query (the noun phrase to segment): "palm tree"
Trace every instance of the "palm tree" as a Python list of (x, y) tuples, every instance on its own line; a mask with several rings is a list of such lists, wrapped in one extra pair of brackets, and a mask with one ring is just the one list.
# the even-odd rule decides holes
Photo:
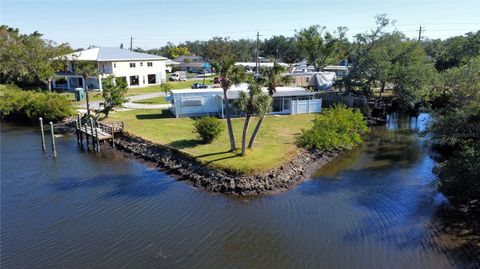
[(262, 93), (261, 86), (257, 83), (250, 83), (248, 89), (248, 93), (244, 92), (240, 92), (239, 97), (235, 104), (237, 108), (245, 113), (245, 118), (242, 135), (242, 142), (241, 155), (244, 155), (246, 151), (246, 142), (247, 132), (250, 120), (253, 115), (257, 114), (261, 114), (268, 110), (271, 103), (270, 96)]
[(227, 92), (229, 88), (233, 85), (238, 85), (246, 80), (246, 74), (242, 68), (234, 65), (235, 62), (232, 56), (224, 56), (214, 63), (213, 62), (213, 66), (220, 76), (221, 78), (221, 86), (223, 90), (224, 100), (224, 104), (227, 122), (227, 126), (229, 135), (230, 145), (230, 150), (235, 152), (236, 147), (232, 124), (231, 123), (231, 116)]
[(89, 100), (88, 87), (87, 80), (89, 76), (95, 76), (98, 72), (98, 71), (94, 64), (86, 62), (77, 62), (75, 66), (75, 70), (81, 75), (84, 81), (85, 87), (86, 99), (87, 111), (87, 115), (90, 116), (90, 105)]
[[(262, 69), (261, 75), (260, 82), (266, 86), (268, 93), (270, 97), (270, 103), (273, 99), (273, 94), (276, 93), (276, 87), (289, 84), (291, 77), (281, 75), (287, 70), (283, 67), (275, 62), (272, 68)], [(249, 141), (248, 148), (252, 148), (257, 136), (265, 117), (265, 114), (269, 111), (265, 111), (265, 113), (259, 115), (260, 117)], [(271, 102), (268, 106), (271, 107)]]

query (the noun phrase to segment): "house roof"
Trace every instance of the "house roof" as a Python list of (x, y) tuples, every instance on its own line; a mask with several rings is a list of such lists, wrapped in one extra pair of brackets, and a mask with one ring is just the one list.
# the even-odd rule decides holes
[(166, 65), (179, 65), (180, 63), (176, 61), (169, 59), (166, 60)]
[(192, 62), (206, 62), (206, 61), (203, 57), (199, 56), (182, 55), (174, 59), (174, 61), (181, 62), (185, 62), (185, 59), (190, 59), (187, 61)]
[(68, 54), (64, 56), (69, 60), (88, 61), (121, 61), (144, 60), (166, 60), (167, 58), (155, 55), (131, 51), (118, 48), (108, 47), (98, 47)]
[[(305, 88), (299, 87), (277, 87), (277, 92), (272, 96), (275, 97), (302, 96), (314, 95), (315, 93), (307, 91)], [(208, 88), (206, 89), (192, 89), (176, 90), (172, 90), (173, 95), (180, 94), (206, 94), (204, 93), (218, 94), (219, 97), (223, 99), (223, 88)], [(248, 88), (248, 84), (244, 83), (239, 85), (233, 86), (229, 89), (227, 93), (228, 95), (228, 99), (235, 99), (239, 98), (240, 91), (246, 91)], [(267, 88), (263, 86), (262, 90), (264, 93), (268, 93)]]
[[(256, 63), (254, 62), (236, 62), (235, 65), (249, 67), (256, 67)], [(259, 65), (261, 67), (273, 67), (274, 65), (274, 63), (272, 62), (260, 62)], [(289, 65), (285, 63), (276, 63), (279, 65), (284, 67), (288, 67)]]

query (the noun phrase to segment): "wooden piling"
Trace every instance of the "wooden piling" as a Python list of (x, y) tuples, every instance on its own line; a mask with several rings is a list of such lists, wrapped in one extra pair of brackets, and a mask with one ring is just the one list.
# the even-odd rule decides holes
[(40, 116), (39, 120), (41, 136), (41, 143), (42, 151), (45, 152), (46, 150), (45, 142), (44, 129), (43, 124), (43, 120)]
[(88, 125), (85, 121), (85, 137), (87, 150), (90, 150), (89, 144), (88, 131)]
[(96, 145), (95, 138), (94, 127), (93, 120), (94, 119), (90, 118), (90, 123), (91, 133), (92, 151), (95, 151), (96, 149)]
[(112, 147), (114, 148), (115, 147), (114, 136), (114, 124), (112, 121), (111, 128), (112, 143)]
[(79, 132), (80, 147), (83, 149), (83, 136), (82, 127), (82, 123), (80, 115), (80, 112), (78, 115), (79, 125), (78, 124)]
[(53, 123), (52, 122), (48, 123), (50, 124), (51, 134), (52, 151), (52, 157), (55, 158), (56, 158), (57, 155), (56, 150), (55, 142), (54, 131)]
[(98, 128), (95, 128), (96, 144), (97, 152), (100, 152), (99, 135), (98, 137)]
[(76, 132), (77, 140), (77, 144), (80, 145), (81, 141), (81, 118), (79, 113), (77, 114), (76, 125)]

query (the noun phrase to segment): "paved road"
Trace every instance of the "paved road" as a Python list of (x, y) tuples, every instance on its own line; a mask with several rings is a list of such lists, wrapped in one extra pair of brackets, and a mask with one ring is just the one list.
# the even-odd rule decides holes
[[(166, 95), (162, 92), (157, 92), (155, 93), (141, 94), (128, 97), (127, 98), (129, 101), (123, 105), (125, 108), (132, 109), (166, 109), (170, 108), (171, 104), (143, 104), (133, 103), (133, 102), (141, 100), (164, 96)], [(104, 101), (93, 101), (91, 102), (90, 103), (90, 108), (93, 109), (99, 109), (100, 107), (100, 103)], [(78, 111), (82, 110), (82, 111), (86, 109), (86, 105), (87, 104), (84, 103), (77, 105)]]

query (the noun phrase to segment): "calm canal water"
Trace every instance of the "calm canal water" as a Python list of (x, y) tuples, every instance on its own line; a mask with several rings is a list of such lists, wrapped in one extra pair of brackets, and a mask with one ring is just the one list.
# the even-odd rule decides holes
[(289, 191), (276, 195), (246, 199), (231, 198), (194, 189), (186, 183), (176, 181), (167, 175), (137, 160), (128, 159), (115, 152), (96, 154), (79, 151), (72, 137), (57, 138), (58, 159), (54, 160), (39, 150), (39, 134), (35, 129), (3, 124), (1, 131), (1, 268), (355, 268), (474, 268), (479, 265), (477, 254), (457, 247), (455, 239), (443, 234), (437, 211), (445, 199), (435, 191), (434, 162), (428, 155), (428, 147), (416, 134), (428, 116), (422, 114), (417, 121), (391, 120), (388, 126), (375, 128), (364, 146), (343, 155), (318, 171), (314, 177)]

